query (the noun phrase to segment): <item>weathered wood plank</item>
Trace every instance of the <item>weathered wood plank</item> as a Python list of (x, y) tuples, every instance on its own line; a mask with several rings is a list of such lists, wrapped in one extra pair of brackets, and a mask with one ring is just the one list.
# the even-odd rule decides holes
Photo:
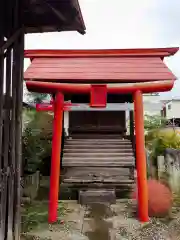
[[(14, 212), (16, 201), (14, 201), (16, 197), (15, 182), (16, 167), (15, 148), (15, 138), (17, 129), (16, 128), (16, 122), (15, 124), (16, 118), (16, 104), (17, 98), (16, 100), (17, 94), (16, 94), (18, 78), (19, 77), (18, 72), (19, 72), (17, 63), (17, 55), (19, 54), (18, 49), (18, 43), (17, 41), (13, 44), (13, 48), (12, 67), (12, 72), (13, 72), (11, 85), (12, 89), (12, 94), (11, 109), (12, 107), (11, 114), (10, 133), (10, 137), (9, 142), (10, 140), (10, 146), (9, 163), (11, 170), (11, 172), (8, 184), (9, 184), (9, 194), (8, 213), (8, 223), (9, 229), (13, 229), (14, 227)], [(10, 237), (9, 234), (8, 237)], [(14, 229), (13, 232), (14, 234)]]
[(68, 168), (66, 173), (65, 175), (67, 178), (72, 177), (77, 177), (88, 176), (104, 176), (109, 177), (109, 176), (113, 177), (120, 176), (129, 176), (130, 174), (130, 170), (127, 168), (116, 168), (102, 167), (104, 168), (99, 167), (93, 168), (95, 167), (82, 167), (80, 168)]
[(89, 183), (100, 183), (113, 184), (113, 185), (117, 183), (118, 184), (130, 183), (130, 184), (134, 182), (133, 180), (127, 179), (102, 179), (103, 180), (97, 179), (92, 180), (84, 179), (75, 179), (71, 178), (69, 179), (64, 179), (63, 182), (66, 183), (83, 183), (81, 184), (86, 183), (86, 184)]
[[(3, 158), (2, 160), (3, 149), (2, 145), (3, 121), (3, 96), (4, 78), (4, 59), (3, 55), (0, 55), (0, 176), (1, 190), (2, 188), (3, 179), (2, 170), (3, 166), (2, 162)], [(2, 216), (4, 205), (3, 207), (2, 201), (2, 197), (0, 200), (0, 223), (2, 227)], [(2, 228), (0, 228), (0, 239), (3, 239), (4, 237), (4, 233)], [(1, 45), (3, 41), (3, 38), (0, 34), (0, 44)], [(2, 34), (2, 24), (0, 24), (0, 32), (1, 35)], [(0, 8), (0, 17), (1, 15), (1, 6)], [(2, 191), (1, 194), (2, 196)]]
[(125, 160), (127, 157), (129, 161), (129, 157), (131, 159), (135, 159), (133, 158), (134, 156), (133, 152), (129, 152), (125, 153), (121, 152), (122, 153), (113, 153), (115, 152), (107, 153), (103, 153), (105, 152), (97, 153), (91, 152), (87, 153), (87, 152), (85, 153), (64, 153), (64, 159), (70, 159), (72, 158), (76, 160), (77, 159), (92, 159), (90, 158), (95, 159), (96, 157), (98, 161), (99, 158), (101, 160), (102, 158), (106, 160), (107, 159), (111, 159), (111, 160), (115, 159), (115, 158), (120, 160), (120, 159), (124, 158)]
[(105, 187), (110, 188), (110, 186), (114, 187), (118, 186), (123, 188), (131, 186), (134, 182), (130, 169), (133, 169), (135, 164), (134, 151), (133, 153), (131, 141), (125, 139), (115, 138), (101, 138), (99, 133), (98, 138), (89, 138), (85, 138), (89, 134), (84, 134), (84, 138), (82, 137), (75, 139), (71, 138), (66, 140), (64, 148), (62, 164), (64, 168), (65, 172), (61, 179), (63, 184), (67, 184), (68, 187), (74, 187), (86, 189), (94, 187)]
[(77, 134), (79, 133), (75, 134), (73, 132), (73, 135), (71, 135), (72, 139), (95, 139), (93, 138), (100, 139), (107, 139), (111, 138), (116, 139), (120, 139), (123, 137), (119, 134), (101, 134), (103, 133), (99, 134), (96, 133), (92, 134), (82, 134), (84, 133), (80, 134), (82, 133)]
[(128, 182), (122, 183), (113, 183), (115, 184), (109, 183), (82, 183), (84, 184), (80, 183), (66, 183), (62, 182), (61, 185), (63, 187), (71, 188), (76, 189), (74, 188), (80, 189), (78, 188), (86, 190), (90, 188), (100, 188), (98, 189), (105, 188), (110, 188), (115, 187), (117, 189), (122, 190), (132, 188), (132, 187), (134, 183), (135, 182), (131, 183), (126, 183)]
[[(9, 136), (10, 116), (10, 105), (9, 108), (4, 109), (3, 138), (3, 152), (2, 156), (3, 172), (3, 179), (2, 183), (3, 187), (1, 192), (2, 196), (1, 199), (3, 207), (1, 214), (1, 220), (2, 218), (1, 227), (3, 232), (5, 233), (6, 229), (6, 219), (7, 211), (8, 191), (8, 180), (10, 171), (9, 166)], [(6, 81), (5, 88), (5, 92), (6, 90), (5, 97), (5, 103), (7, 107), (9, 105), (10, 93), (11, 73), (11, 49), (8, 49), (6, 53), (6, 68), (5, 83)]]
[(97, 144), (77, 144), (77, 145), (65, 143), (64, 149), (66, 150), (67, 149), (110, 149), (108, 148), (113, 149), (119, 149), (117, 148), (126, 149), (132, 149), (132, 147), (133, 146), (124, 144), (122, 145), (114, 144), (112, 145), (108, 144), (110, 145), (104, 144), (105, 145)]
[(109, 156), (102, 154), (104, 155), (99, 156), (99, 154), (96, 158), (96, 156), (90, 156), (88, 155), (84, 157), (83, 155), (81, 158), (81, 155), (77, 156), (76, 155), (74, 156), (70, 155), (72, 156), (67, 156), (65, 155), (63, 159), (63, 164), (67, 162), (67, 161), (70, 162), (84, 162), (86, 163), (87, 161), (96, 162), (101, 161), (103, 162), (120, 161), (118, 162), (122, 161), (126, 162), (130, 161), (134, 161), (134, 157), (131, 155), (130, 157), (127, 153), (127, 155), (114, 156), (109, 157)]
[(70, 140), (67, 142), (65, 143), (71, 145), (73, 144), (76, 145), (82, 144), (95, 145), (97, 143), (99, 145), (115, 145), (119, 146), (126, 145), (130, 145), (130, 146), (132, 145), (130, 141), (101, 141), (100, 139), (98, 140), (90, 141), (84, 140), (78, 141), (74, 140)]
[[(20, 216), (16, 222), (15, 218), (20, 211), (20, 204), (18, 208), (18, 202), (20, 202), (20, 197), (17, 193), (18, 185), (20, 181), (20, 176), (16, 172), (15, 164), (22, 162), (17, 156), (21, 153), (21, 149), (17, 148), (15, 149), (15, 138), (21, 134), (21, 127), (18, 127), (17, 121), (17, 117), (21, 119), (21, 112), (16, 110), (21, 109), (22, 95), (23, 65), (24, 51), (24, 47), (20, 40), (20, 35), (18, 34), (25, 35), (22, 31), (21, 18), (22, 17), (20, 5), (23, 1), (15, 0), (14, 1), (8, 0), (0, 0), (0, 48), (1, 46), (0, 53), (0, 181), (1, 185), (0, 212), (0, 239), (7, 240), (19, 240), (20, 235), (20, 231), (16, 231), (20, 225)], [(21, 136), (16, 139), (16, 144), (17, 146), (21, 144)], [(16, 91), (20, 93), (18, 100), (15, 97)], [(15, 62), (17, 66), (12, 66)], [(15, 186), (14, 183), (18, 183)], [(16, 233), (13, 233), (15, 229)]]
[(104, 138), (106, 139), (99, 138), (87, 139), (89, 138), (85, 139), (84, 138), (80, 139), (77, 139), (69, 138), (68, 141), (70, 143), (74, 143), (85, 142), (90, 143), (97, 142), (101, 141), (101, 143), (127, 143), (131, 144), (131, 141), (126, 139), (112, 139), (114, 138), (110, 139), (110, 138), (108, 139)]
[(20, 218), (21, 220), (20, 214), (21, 202), (20, 204), (21, 198), (21, 187), (20, 183), (21, 175), (22, 152), (22, 113), (23, 83), (23, 71), (24, 51), (24, 33), (23, 31), (19, 39), (19, 50), (18, 48), (19, 57), (17, 54), (17, 58), (16, 61), (18, 61), (17, 66), (19, 70), (18, 74), (18, 79), (16, 87), (16, 95), (17, 93), (16, 102), (16, 113), (15, 117), (16, 121), (16, 125), (15, 127), (17, 132), (16, 133), (16, 137), (15, 141), (16, 145), (15, 147), (16, 151), (15, 150), (16, 166), (15, 184), (16, 194), (16, 208), (14, 225), (15, 231), (15, 239), (19, 240), (18, 239), (18, 236), (20, 236)]
[[(93, 151), (93, 153), (102, 153), (102, 152), (106, 154), (107, 153), (114, 153), (112, 154), (119, 153), (131, 153), (133, 152), (132, 148), (123, 148), (125, 149), (119, 148), (94, 148)], [(88, 153), (90, 150), (87, 148), (65, 148), (63, 152), (68, 154), (73, 153)]]
[(108, 166), (109, 168), (116, 167), (124, 167), (128, 168), (134, 166), (134, 162), (107, 162), (108, 163), (99, 162), (95, 164), (96, 163), (88, 163), (84, 164), (84, 162), (67, 162), (62, 165), (65, 167), (85, 167), (83, 166), (90, 167), (106, 167)]

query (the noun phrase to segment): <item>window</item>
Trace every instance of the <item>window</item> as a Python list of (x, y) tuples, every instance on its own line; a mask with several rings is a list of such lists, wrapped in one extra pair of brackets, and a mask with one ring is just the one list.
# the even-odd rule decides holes
[(171, 104), (168, 105), (168, 110), (171, 110)]

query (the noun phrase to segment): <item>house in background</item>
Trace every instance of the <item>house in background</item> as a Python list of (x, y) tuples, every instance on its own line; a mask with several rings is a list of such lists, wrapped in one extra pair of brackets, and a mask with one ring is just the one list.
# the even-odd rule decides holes
[(162, 116), (167, 118), (167, 120), (174, 125), (180, 126), (180, 98), (178, 97), (179, 98), (174, 98), (170, 100), (164, 101), (164, 106), (161, 114)]
[[(154, 115), (158, 116), (157, 115), (161, 116), (161, 112), (163, 108), (164, 104), (161, 100), (160, 95), (159, 93), (152, 93), (148, 94), (143, 94), (144, 110), (144, 118), (147, 115), (156, 116)], [(129, 111), (126, 111), (126, 122), (127, 136), (130, 132), (130, 116)], [(133, 109), (133, 104), (132, 106), (132, 111)]]

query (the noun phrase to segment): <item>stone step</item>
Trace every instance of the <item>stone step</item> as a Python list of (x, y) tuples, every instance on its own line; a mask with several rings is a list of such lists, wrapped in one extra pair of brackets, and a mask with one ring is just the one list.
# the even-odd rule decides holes
[[(92, 190), (80, 191), (79, 192), (79, 203), (82, 205), (88, 205), (94, 203), (106, 203), (115, 204), (116, 202), (116, 198), (115, 189), (108, 189), (110, 190), (104, 189), (90, 189)], [(98, 209), (100, 206), (97, 205)]]

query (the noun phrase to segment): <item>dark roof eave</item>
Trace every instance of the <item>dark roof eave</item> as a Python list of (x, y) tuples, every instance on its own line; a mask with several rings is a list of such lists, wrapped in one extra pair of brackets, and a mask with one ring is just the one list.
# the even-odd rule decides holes
[[(25, 0), (24, 9), (24, 13), (23, 17), (24, 19), (24, 23), (25, 33), (32, 33), (47, 32), (70, 31), (77, 31), (82, 34), (85, 34), (85, 29), (86, 29), (81, 11), (78, 0), (70, 0), (68, 5), (67, 7), (66, 1), (56, 2), (54, 2), (50, 0), (48, 2), (44, 1), (45, 2), (38, 3), (38, 1), (30, 0)], [(71, 17), (74, 15), (74, 18)], [(46, 20), (49, 19), (48, 21)]]

